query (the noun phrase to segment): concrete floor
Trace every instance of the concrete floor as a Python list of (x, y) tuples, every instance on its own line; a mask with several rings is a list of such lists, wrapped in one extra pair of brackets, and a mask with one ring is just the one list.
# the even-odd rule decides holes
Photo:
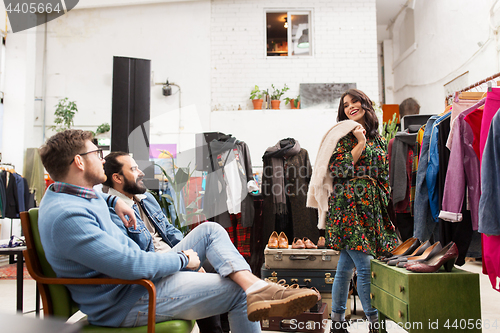
[[(480, 274), (481, 304), (482, 319), (484, 323), (489, 323), (490, 329), (483, 329), (483, 332), (500, 333), (500, 293), (494, 290), (491, 285), (488, 276), (481, 274), (481, 262), (469, 262), (460, 268), (462, 269)], [(14, 314), (16, 313), (16, 280), (8, 280), (0, 279), (0, 312)], [(35, 310), (35, 282), (32, 280), (24, 280), (24, 311), (26, 312)], [(366, 333), (368, 330), (364, 322), (356, 322), (348, 329), (352, 333)], [(406, 332), (392, 322), (388, 322), (387, 325), (389, 333)], [(352, 319), (360, 319), (362, 315), (361, 306), (359, 302), (357, 304), (357, 314), (353, 315)], [(33, 311), (24, 315), (31, 317), (36, 317)], [(192, 332), (199, 333), (197, 327)], [(262, 331), (272, 333), (272, 331)]]

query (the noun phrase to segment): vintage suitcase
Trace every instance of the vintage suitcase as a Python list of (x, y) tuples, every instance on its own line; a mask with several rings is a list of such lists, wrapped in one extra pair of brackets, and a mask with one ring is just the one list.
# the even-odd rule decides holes
[(266, 246), (264, 252), (266, 268), (289, 269), (315, 269), (332, 270), (336, 269), (337, 264), (339, 257), (339, 252), (331, 249), (292, 249), (290, 245), (288, 249), (270, 249)]
[(335, 274), (335, 270), (313, 270), (309, 269), (305, 270), (297, 269), (267, 269), (264, 264), (261, 270), (261, 279), (267, 278), (273, 282), (277, 282), (282, 279), (286, 280), (286, 283), (290, 285), (297, 284), (301, 287), (314, 287), (321, 293), (326, 293), (331, 292)]
[(329, 323), (326, 303), (322, 303), (321, 309), (317, 313), (309, 312), (305, 312), (293, 318), (271, 317), (267, 320), (261, 320), (261, 330), (293, 332), (299, 332), (320, 333), (329, 332)]

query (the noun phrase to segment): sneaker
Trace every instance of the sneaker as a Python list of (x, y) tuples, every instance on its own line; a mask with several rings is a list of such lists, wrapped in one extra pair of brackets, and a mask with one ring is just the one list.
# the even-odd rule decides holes
[(318, 300), (316, 292), (310, 289), (302, 288), (298, 288), (295, 286), (286, 286), (275, 283), (269, 283), (268, 286), (247, 295), (247, 315), (249, 320), (254, 322), (273, 317), (281, 317), (290, 318), (298, 315), (314, 306)]

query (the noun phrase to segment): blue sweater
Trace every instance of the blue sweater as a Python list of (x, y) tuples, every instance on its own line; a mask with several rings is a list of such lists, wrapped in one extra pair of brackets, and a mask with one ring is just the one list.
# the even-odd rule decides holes
[[(65, 193), (58, 193), (48, 190), (41, 201), (39, 216), (39, 227), (41, 240), (47, 259), (58, 277), (73, 277), (77, 278), (110, 277), (130, 280), (142, 278), (155, 280), (178, 271), (182, 268), (182, 260), (176, 252), (160, 253), (142, 251), (135, 242), (123, 234), (111, 220), (107, 204), (103, 197), (108, 195), (98, 193), (98, 199), (88, 199)], [(133, 306), (146, 292), (143, 286), (136, 285), (68, 285), (73, 300), (79, 304), (81, 311), (88, 315), (89, 322), (94, 325), (111, 326), (118, 327)]]

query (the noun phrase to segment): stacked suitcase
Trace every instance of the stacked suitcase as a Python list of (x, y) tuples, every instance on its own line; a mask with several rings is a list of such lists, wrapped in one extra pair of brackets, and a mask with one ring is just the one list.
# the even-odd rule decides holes
[(269, 330), (295, 332), (301, 332), (324, 333), (327, 327), (327, 320), (330, 314), (331, 298), (331, 291), (339, 256), (339, 252), (329, 249), (292, 249), (290, 245), (287, 249), (271, 249), (266, 246), (264, 252), (265, 262), (261, 270), (261, 278), (266, 278), (273, 282), (277, 282), (284, 279), (288, 285), (297, 284), (301, 287), (316, 288), (321, 294), (322, 298), (317, 307), (294, 318), (286, 318), (272, 317), (267, 321), (261, 321), (262, 330)]

